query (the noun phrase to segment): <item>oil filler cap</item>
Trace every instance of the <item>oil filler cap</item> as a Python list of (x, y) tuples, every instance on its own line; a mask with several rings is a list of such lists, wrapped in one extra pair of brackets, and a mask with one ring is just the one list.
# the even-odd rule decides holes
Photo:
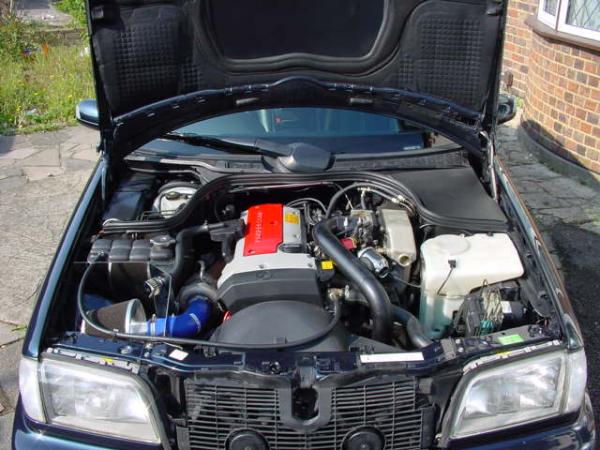
[(231, 435), (228, 440), (227, 450), (268, 450), (268, 446), (264, 438), (258, 433), (251, 430), (240, 430)]
[(361, 428), (350, 433), (344, 440), (342, 447), (343, 450), (383, 450), (384, 446), (384, 439), (378, 431), (372, 428)]

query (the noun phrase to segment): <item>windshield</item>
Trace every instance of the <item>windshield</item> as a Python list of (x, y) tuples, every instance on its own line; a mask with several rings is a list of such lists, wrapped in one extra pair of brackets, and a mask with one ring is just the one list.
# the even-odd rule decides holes
[(182, 133), (201, 136), (223, 138), (228, 137), (233, 138), (288, 139), (378, 137), (392, 137), (403, 138), (412, 149), (423, 147), (423, 131), (411, 126), (396, 118), (353, 110), (322, 108), (274, 108), (228, 114), (200, 121), (176, 130)]

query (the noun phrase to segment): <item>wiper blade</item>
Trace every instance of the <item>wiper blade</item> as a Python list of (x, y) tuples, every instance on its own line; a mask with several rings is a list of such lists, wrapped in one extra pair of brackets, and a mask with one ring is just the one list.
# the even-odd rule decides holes
[(232, 138), (222, 138), (200, 135), (192, 133), (170, 132), (161, 136), (165, 139), (182, 142), (190, 145), (207, 147), (222, 151), (231, 152), (236, 152), (262, 154), (277, 157), (287, 155), (287, 152), (282, 152), (278, 147), (284, 147), (277, 144), (273, 144), (267, 147), (259, 146), (256, 139)]
[(183, 142), (193, 145), (204, 146), (223, 151), (235, 151), (265, 155), (276, 158), (279, 164), (291, 172), (303, 173), (322, 171), (328, 169), (332, 162), (332, 155), (328, 150), (309, 144), (301, 142), (283, 144), (262, 139), (255, 139), (251, 144), (246, 141), (227, 138), (226, 139), (210, 137), (200, 135), (175, 132), (169, 132), (162, 137)]

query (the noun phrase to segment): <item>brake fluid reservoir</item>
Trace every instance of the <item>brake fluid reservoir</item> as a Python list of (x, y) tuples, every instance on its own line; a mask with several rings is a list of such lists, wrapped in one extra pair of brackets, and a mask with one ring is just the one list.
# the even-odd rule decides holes
[(471, 236), (457, 235), (441, 235), (425, 241), (420, 248), (422, 261), (421, 282), (420, 320), (424, 328), (431, 338), (440, 338), (452, 322), (454, 314), (458, 311), (466, 295), (476, 288), (489, 284), (515, 279), (523, 275), (524, 270), (516, 248), (507, 234), (499, 233), (495, 234), (476, 234)]

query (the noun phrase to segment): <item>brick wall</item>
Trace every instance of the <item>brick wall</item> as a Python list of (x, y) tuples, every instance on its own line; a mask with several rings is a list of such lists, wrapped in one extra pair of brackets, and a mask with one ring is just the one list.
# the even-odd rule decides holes
[(537, 11), (537, 0), (509, 0), (506, 42), (503, 65), (503, 72), (512, 74), (512, 92), (524, 99), (522, 122), (524, 128), (532, 138), (553, 152), (569, 160), (600, 174), (600, 51), (589, 50), (579, 46), (546, 38), (531, 30), (525, 20)]
[(509, 0), (508, 17), (507, 16), (505, 43), (503, 65), (503, 72), (509, 72), (512, 76), (512, 92), (520, 97), (525, 97), (527, 90), (527, 77), (529, 69), (529, 46), (532, 34), (531, 28), (525, 22), (526, 19), (537, 12), (538, 0)]
[(549, 149), (596, 172), (600, 172), (600, 55), (584, 49), (549, 41), (533, 33), (531, 44), (531, 62), (528, 77), (528, 89), (525, 99), (522, 124), (531, 136)]

